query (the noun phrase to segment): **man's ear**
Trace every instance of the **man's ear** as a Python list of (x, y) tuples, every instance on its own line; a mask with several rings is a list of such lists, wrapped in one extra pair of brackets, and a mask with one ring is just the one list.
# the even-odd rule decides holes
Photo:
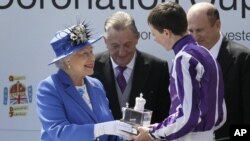
[(136, 36), (138, 40), (140, 37), (140, 32), (138, 32)]
[(107, 44), (107, 36), (105, 35), (104, 34), (103, 38), (106, 45), (106, 47), (108, 47)]
[(164, 35), (169, 36), (170, 36), (172, 32), (170, 31), (172, 30), (167, 29), (163, 29)]
[(217, 30), (220, 31), (221, 29), (221, 21), (217, 19), (214, 26), (216, 26)]

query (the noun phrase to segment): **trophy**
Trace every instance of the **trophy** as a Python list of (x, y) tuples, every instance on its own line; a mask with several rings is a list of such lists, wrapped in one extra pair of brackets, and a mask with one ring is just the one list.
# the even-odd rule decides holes
[(137, 132), (136, 127), (141, 126), (145, 126), (150, 125), (152, 115), (152, 111), (147, 109), (144, 109), (144, 104), (145, 106), (146, 101), (143, 97), (143, 94), (140, 94), (140, 97), (136, 97), (135, 107), (133, 109), (128, 107), (130, 106), (126, 102), (126, 107), (123, 107), (122, 110), (123, 117), (122, 117), (121, 121), (125, 122), (129, 124), (133, 125), (134, 129), (133, 127), (132, 131), (125, 131), (133, 134), (137, 134)]

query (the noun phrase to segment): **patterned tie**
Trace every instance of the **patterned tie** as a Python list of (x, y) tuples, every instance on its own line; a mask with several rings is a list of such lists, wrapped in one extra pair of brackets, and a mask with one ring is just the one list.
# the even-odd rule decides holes
[(85, 92), (83, 88), (79, 88), (77, 89), (81, 97), (83, 97), (83, 95)]
[(116, 79), (117, 79), (117, 81), (122, 93), (123, 93), (126, 87), (127, 83), (123, 74), (124, 70), (128, 67), (124, 66), (126, 67), (119, 66), (117, 67), (118, 71), (119, 71)]

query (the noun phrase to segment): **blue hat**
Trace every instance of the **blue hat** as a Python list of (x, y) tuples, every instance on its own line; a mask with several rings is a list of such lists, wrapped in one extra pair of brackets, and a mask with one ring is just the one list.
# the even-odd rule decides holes
[(83, 23), (76, 25), (61, 31), (58, 31), (57, 34), (53, 38), (50, 43), (55, 53), (56, 57), (56, 58), (52, 60), (53, 61), (48, 64), (50, 65), (61, 59), (66, 57), (71, 54), (85, 47), (94, 43), (102, 38), (104, 36), (100, 36), (96, 39), (92, 40), (88, 39), (90, 38), (89, 32), (90, 33), (88, 29), (87, 30), (87, 25)]

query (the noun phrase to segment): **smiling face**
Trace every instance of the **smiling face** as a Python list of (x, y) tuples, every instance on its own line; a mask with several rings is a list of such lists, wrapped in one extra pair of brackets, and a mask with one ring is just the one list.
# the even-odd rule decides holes
[(91, 75), (93, 74), (93, 72), (95, 58), (93, 53), (92, 46), (87, 46), (73, 54), (69, 59), (68, 65), (70, 65), (70, 75), (73, 76), (73, 75), (80, 78), (81, 80), (84, 76)]
[(139, 37), (139, 33), (137, 34), (133, 33), (128, 27), (121, 30), (116, 30), (112, 28), (108, 29), (107, 34), (107, 35), (105, 38), (105, 42), (110, 54), (110, 55), (115, 62), (116, 63), (121, 66), (126, 66), (132, 59), (136, 50), (136, 45), (138, 42)]

